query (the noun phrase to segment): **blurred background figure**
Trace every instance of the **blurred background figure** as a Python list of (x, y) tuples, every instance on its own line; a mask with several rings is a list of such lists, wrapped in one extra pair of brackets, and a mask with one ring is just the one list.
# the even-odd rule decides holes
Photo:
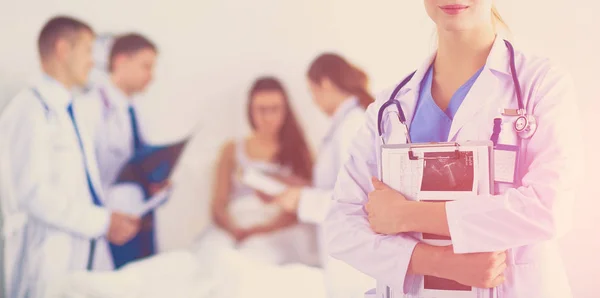
[(94, 43), (92, 51), (94, 65), (90, 73), (88, 83), (84, 92), (89, 92), (95, 85), (106, 82), (109, 78), (107, 77), (110, 75), (109, 68), (110, 53), (112, 49), (112, 46), (117, 35), (110, 33), (97, 33)]
[(255, 170), (280, 177), (296, 185), (307, 185), (312, 179), (312, 158), (301, 128), (298, 123), (290, 105), (287, 93), (282, 85), (276, 78), (264, 77), (255, 81), (248, 95), (247, 114), (252, 131), (250, 136), (230, 141), (223, 147), (217, 166), (213, 199), (211, 207), (215, 227), (208, 230), (202, 241), (206, 245), (216, 249), (221, 246), (229, 247), (234, 246), (253, 258), (273, 264), (281, 264), (295, 262), (310, 264), (316, 264), (316, 255), (314, 230), (310, 226), (298, 224), (296, 214), (285, 212), (277, 206), (266, 203), (255, 190), (243, 184), (240, 180), (245, 171)]
[(106, 270), (111, 269), (107, 240), (116, 244), (122, 244), (132, 238), (140, 227), (138, 218), (109, 210), (102, 205), (102, 195), (97, 166), (88, 134), (73, 111), (73, 90), (85, 86), (92, 64), (91, 55), (94, 33), (90, 26), (74, 18), (59, 16), (48, 21), (39, 34), (38, 49), (41, 60), (43, 75), (32, 87), (21, 92), (12, 100), (0, 119), (0, 128), (2, 139), (0, 150), (0, 187), (5, 223), (12, 227), (7, 240), (7, 266), (7, 293), (9, 297), (54, 297), (54, 285), (71, 272), (83, 270)]
[(320, 258), (325, 271), (325, 280), (329, 293), (329, 297), (344, 298), (362, 298), (365, 291), (374, 286), (376, 282), (370, 277), (365, 275), (346, 264), (328, 256), (327, 248), (322, 240), (322, 232), (320, 228), (329, 210), (338, 171), (349, 156), (348, 149), (355, 134), (364, 122), (364, 109), (374, 101), (368, 90), (368, 78), (364, 71), (351, 64), (341, 56), (331, 53), (325, 53), (316, 58), (311, 64), (307, 73), (308, 84), (316, 104), (332, 121), (319, 147), (318, 154), (313, 171), (313, 177), (311, 186), (290, 186), (286, 192), (274, 199), (275, 204), (290, 213), (296, 214), (301, 222), (315, 224), (319, 229), (319, 240)]
[[(116, 37), (111, 45), (107, 61), (108, 75), (97, 77), (90, 91), (79, 101), (79, 109), (94, 141), (95, 153), (98, 161), (102, 185), (106, 195), (106, 204), (109, 208), (131, 214), (134, 208), (143, 204), (143, 202), (159, 192), (160, 186), (151, 193), (145, 193), (144, 188), (131, 183), (115, 185), (119, 174), (124, 165), (134, 156), (135, 152), (142, 150), (146, 142), (143, 128), (138, 119), (135, 106), (135, 97), (145, 90), (151, 81), (158, 52), (154, 43), (147, 38), (137, 33), (128, 33)], [(115, 268), (119, 268), (132, 261), (155, 254), (154, 212), (152, 211), (143, 217), (141, 230), (132, 240), (122, 246), (111, 245), (111, 251)]]

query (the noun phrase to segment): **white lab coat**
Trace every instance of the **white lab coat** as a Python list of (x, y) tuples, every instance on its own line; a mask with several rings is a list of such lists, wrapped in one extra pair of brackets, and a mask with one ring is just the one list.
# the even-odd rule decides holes
[[(108, 246), (103, 237), (106, 233), (110, 222), (110, 214), (105, 208), (94, 205), (87, 181), (84, 162), (77, 136), (67, 109), (72, 97), (71, 93), (56, 81), (44, 76), (34, 86), (42, 96), (41, 100), (29, 89), (22, 91), (7, 106), (0, 119), (0, 192), (0, 196), (5, 224), (4, 234), (6, 246), (7, 274), (9, 297), (53, 297), (52, 286), (55, 281), (73, 270), (86, 270), (91, 239), (97, 239), (94, 269), (105, 269), (102, 261), (108, 258)], [(81, 130), (82, 137), (92, 182), (99, 196), (102, 196), (96, 164), (86, 132)]]
[[(136, 211), (144, 204), (144, 193), (141, 187), (132, 183), (113, 185), (120, 171), (134, 154), (133, 135), (129, 112), (132, 100), (117, 87), (108, 77), (102, 79), (87, 93), (78, 100), (78, 111), (83, 119), (83, 123), (91, 133), (100, 175), (100, 179), (105, 195), (105, 204), (109, 209), (136, 215)], [(141, 140), (144, 140), (141, 129), (138, 124), (138, 130)], [(101, 96), (103, 91), (106, 96)]]
[(364, 112), (354, 97), (347, 100), (337, 109), (332, 118), (331, 125), (320, 146), (313, 172), (313, 187), (302, 189), (299, 203), (298, 216), (301, 221), (318, 225), (318, 237), (320, 257), (325, 273), (325, 280), (329, 298), (362, 298), (365, 290), (375, 285), (374, 279), (342, 262), (328, 256), (328, 250), (323, 239), (323, 233), (321, 227), (330, 208), (332, 201), (332, 195), (339, 169), (349, 157), (348, 150), (352, 140), (365, 121)]
[[(569, 229), (572, 206), (581, 170), (582, 140), (573, 82), (567, 74), (547, 60), (516, 51), (516, 66), (527, 110), (536, 116), (539, 125), (534, 137), (521, 143), (522, 170), (517, 174), (523, 186), (502, 189), (501, 194), (493, 196), (488, 195), (446, 203), (446, 210), (455, 253), (486, 252), (508, 250), (506, 281), (495, 290), (499, 298), (537, 297), (552, 298), (571, 297), (570, 287), (561, 259), (556, 239)], [(361, 128), (350, 148), (351, 157), (340, 172), (334, 193), (335, 202), (326, 220), (326, 238), (332, 255), (375, 278), (380, 282), (391, 286), (396, 297), (417, 297), (416, 283), (419, 279), (406, 273), (417, 240), (409, 234), (386, 236), (374, 233), (370, 228), (364, 208), (368, 193), (372, 191), (371, 176), (378, 176), (380, 139), (377, 132), (378, 110), (391, 94), (386, 91), (368, 108), (366, 124)], [(450, 141), (479, 140), (490, 140), (494, 117), (502, 117), (504, 125), (499, 143), (516, 144), (517, 139), (511, 126), (515, 118), (500, 116), (500, 108), (517, 108), (515, 92), (510, 72), (508, 50), (499, 37), (493, 47), (485, 67), (456, 114), (449, 135)], [(398, 98), (409, 122), (415, 110), (421, 81), (433, 60), (433, 55), (417, 71), (414, 77), (399, 93)], [(396, 108), (391, 106), (384, 117), (385, 143), (404, 143), (406, 138), (403, 128), (395, 114)]]

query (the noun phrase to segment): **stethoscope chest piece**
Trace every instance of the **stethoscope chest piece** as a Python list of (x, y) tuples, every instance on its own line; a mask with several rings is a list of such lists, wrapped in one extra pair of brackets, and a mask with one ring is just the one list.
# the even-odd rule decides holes
[(518, 116), (514, 123), (514, 128), (520, 138), (527, 139), (531, 138), (534, 134), (537, 128), (537, 124), (536, 120), (534, 116), (529, 114), (525, 114)]

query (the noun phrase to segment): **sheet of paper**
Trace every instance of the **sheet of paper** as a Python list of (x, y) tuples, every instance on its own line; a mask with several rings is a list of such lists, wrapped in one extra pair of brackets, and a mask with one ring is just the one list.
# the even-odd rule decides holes
[(287, 185), (257, 170), (248, 169), (243, 172), (241, 179), (242, 183), (254, 189), (262, 192), (268, 195), (275, 196), (282, 194), (287, 188)]
[(395, 165), (392, 167), (384, 167), (384, 173), (382, 178), (385, 183), (394, 189), (402, 193), (408, 200), (417, 200), (417, 196), (419, 192), (419, 183), (422, 178), (422, 173), (423, 161), (421, 160), (413, 161), (409, 160), (407, 153), (400, 151), (391, 151), (383, 156), (385, 164)]
[(141, 217), (152, 211), (156, 209), (168, 201), (169, 196), (170, 197), (172, 191), (171, 187), (163, 190), (151, 197), (148, 201), (144, 202), (144, 204), (140, 205), (133, 214)]
[(494, 175), (495, 181), (499, 182), (508, 183), (514, 183), (517, 159), (517, 151), (501, 150), (494, 150)]

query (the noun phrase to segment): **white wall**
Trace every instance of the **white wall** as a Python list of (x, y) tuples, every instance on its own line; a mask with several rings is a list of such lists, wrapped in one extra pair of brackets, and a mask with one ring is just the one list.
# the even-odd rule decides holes
[[(312, 104), (304, 80), (307, 65), (315, 55), (324, 50), (337, 50), (371, 74), (373, 91), (390, 86), (420, 64), (420, 60), (433, 48), (433, 29), (422, 8), (422, 1), (307, 0), (299, 1), (263, 0), (206, 0), (202, 1), (116, 0), (94, 1), (64, 0), (0, 0), (0, 35), (2, 39), (0, 50), (0, 107), (21, 88), (36, 70), (35, 40), (40, 27), (47, 18), (57, 13), (65, 13), (80, 17), (90, 22), (98, 32), (117, 32), (135, 30), (147, 34), (159, 44), (161, 54), (155, 83), (147, 94), (146, 116), (167, 120), (153, 122), (154, 130), (168, 134), (176, 128), (199, 120), (203, 125), (175, 178), (178, 188), (173, 200), (160, 212), (160, 235), (163, 249), (187, 246), (207, 221), (207, 204), (210, 193), (211, 167), (220, 144), (229, 137), (246, 132), (244, 108), (247, 89), (257, 74), (273, 74), (279, 76), (287, 85), (311, 143), (315, 145), (323, 134), (323, 127), (327, 122)], [(595, 71), (600, 67), (597, 29), (600, 25), (593, 13), (594, 0), (530, 0), (526, 1), (506, 0), (497, 3), (514, 33), (518, 47), (550, 56), (566, 65), (573, 73), (581, 94), (579, 102), (589, 138), (586, 149), (591, 154), (599, 144), (593, 119), (600, 110)], [(600, 237), (593, 227), (600, 224), (595, 214), (599, 206), (600, 190), (593, 188), (596, 168), (600, 167), (600, 158), (588, 153), (588, 185), (578, 202), (574, 230), (564, 241), (566, 259), (576, 298), (596, 297), (591, 269), (599, 266)]]

